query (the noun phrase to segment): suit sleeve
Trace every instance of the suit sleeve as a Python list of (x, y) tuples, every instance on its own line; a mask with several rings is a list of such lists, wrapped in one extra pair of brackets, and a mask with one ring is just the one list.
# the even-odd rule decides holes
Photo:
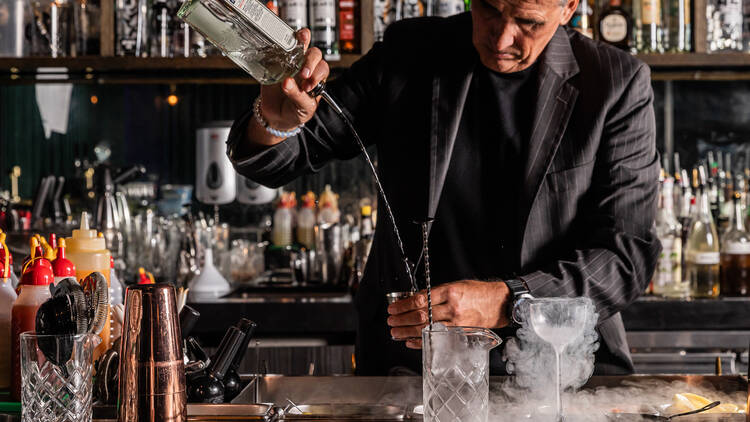
[(522, 276), (532, 294), (539, 297), (560, 296), (585, 296), (594, 300), (601, 322), (625, 308), (644, 292), (652, 277), (661, 247), (652, 228), (656, 211), (659, 160), (655, 145), (655, 128), (652, 91), (648, 66), (641, 65), (608, 115), (604, 128), (591, 187), (591, 197), (579, 218), (587, 234), (560, 259), (549, 262), (538, 270)]
[[(227, 153), (235, 168), (239, 173), (254, 181), (270, 187), (282, 186), (302, 175), (316, 172), (332, 159), (350, 159), (358, 154), (359, 150), (341, 118), (321, 99), (320, 105), (313, 118), (305, 126), (300, 134), (271, 147), (253, 147), (246, 135), (248, 124), (253, 115), (252, 110), (248, 111), (234, 123), (227, 142)], [(380, 101), (378, 88), (383, 78), (382, 57), (382, 43), (378, 43), (361, 59), (355, 63), (339, 77), (327, 84), (327, 89), (347, 115), (364, 140), (373, 139), (373, 117)]]

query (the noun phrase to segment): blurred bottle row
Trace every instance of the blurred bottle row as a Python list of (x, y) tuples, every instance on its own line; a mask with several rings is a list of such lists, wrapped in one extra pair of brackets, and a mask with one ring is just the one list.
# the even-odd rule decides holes
[[(71, 57), (99, 55), (101, 51), (101, 35), (102, 9), (100, 0), (4, 0), (0, 2), (0, 57), (23, 57), (28, 56)], [(176, 13), (181, 5), (181, 0), (116, 0), (114, 6), (114, 51), (116, 55), (146, 57), (183, 57), (216, 55), (221, 53), (176, 17)], [(313, 35), (312, 43), (323, 51), (327, 60), (339, 60), (341, 53), (360, 53), (360, 17), (359, 0), (260, 0), (295, 29), (309, 27)]]
[(649, 289), (652, 294), (676, 298), (713, 298), (721, 296), (750, 296), (750, 234), (747, 229), (748, 217), (748, 181), (750, 177), (750, 168), (741, 163), (733, 168), (730, 154), (708, 152), (708, 158), (690, 172), (679, 166), (679, 156), (675, 156), (674, 177), (663, 169), (659, 184), (660, 190), (658, 214), (655, 223), (655, 229), (662, 246), (662, 251)]

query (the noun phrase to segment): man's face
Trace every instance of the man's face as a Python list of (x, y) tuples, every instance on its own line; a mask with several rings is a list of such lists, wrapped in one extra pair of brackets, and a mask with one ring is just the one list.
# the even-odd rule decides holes
[(566, 5), (561, 5), (560, 0), (472, 0), (473, 43), (479, 54), (481, 62), (488, 68), (501, 73), (510, 73), (523, 70), (534, 63), (552, 37), (559, 26), (567, 23), (578, 5), (578, 0), (566, 0)]

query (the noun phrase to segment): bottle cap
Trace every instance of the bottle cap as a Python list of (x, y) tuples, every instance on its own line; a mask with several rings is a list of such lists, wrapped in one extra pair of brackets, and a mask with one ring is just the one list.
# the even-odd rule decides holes
[(316, 198), (315, 194), (311, 191), (309, 191), (304, 195), (302, 196), (303, 206), (303, 208), (315, 208), (315, 202)]
[(372, 208), (370, 205), (366, 205), (361, 207), (361, 215), (364, 216), (371, 216), (372, 212)]
[(26, 285), (47, 286), (54, 283), (54, 276), (51, 265), (48, 260), (42, 257), (36, 257), (24, 272), (18, 285)]
[(55, 277), (75, 277), (75, 265), (69, 260), (65, 256), (65, 252), (66, 248), (65, 243), (65, 238), (60, 238), (59, 243), (57, 257), (52, 263), (52, 267), (53, 271)]
[(12, 264), (13, 263), (12, 256), (9, 251), (5, 242), (6, 234), (0, 230), (0, 263), (3, 267), (3, 269), (0, 273), (0, 278), (5, 279), (9, 278)]
[(147, 273), (143, 267), (139, 267), (139, 280), (138, 284), (154, 284), (153, 274), (152, 276), (151, 273)]
[(115, 268), (114, 259), (111, 255), (110, 257), (110, 268), (113, 269)]
[(50, 233), (48, 237), (49, 238), (48, 242), (50, 246), (51, 246), (53, 250), (57, 250), (57, 239), (55, 233)]
[(82, 212), (80, 228), (73, 230), (71, 238), (67, 238), (67, 246), (70, 250), (71, 254), (74, 249), (77, 252), (81, 250), (90, 251), (106, 251), (106, 239), (98, 237), (97, 231), (89, 228), (89, 218), (87, 212)]

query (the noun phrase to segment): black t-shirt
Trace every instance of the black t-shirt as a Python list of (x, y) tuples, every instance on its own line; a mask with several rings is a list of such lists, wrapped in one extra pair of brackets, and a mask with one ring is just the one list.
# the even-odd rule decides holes
[(508, 74), (497, 73), (479, 64), (474, 73), (456, 138), (454, 149), (430, 238), (431, 274), (434, 285), (464, 279), (477, 279), (506, 278), (516, 271), (521, 236), (518, 214), (518, 201), (534, 110), (536, 85), (536, 64), (520, 72)]

